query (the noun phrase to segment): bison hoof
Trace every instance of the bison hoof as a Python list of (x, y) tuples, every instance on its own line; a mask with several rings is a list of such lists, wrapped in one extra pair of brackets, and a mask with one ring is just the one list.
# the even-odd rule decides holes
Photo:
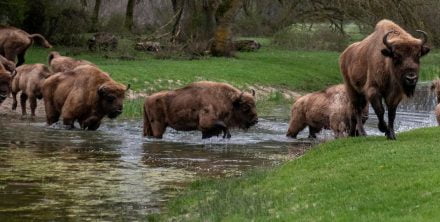
[(224, 132), (223, 138), (226, 139), (224, 138), (230, 139), (231, 137), (231, 135), (229, 131), (225, 131), (227, 132)]
[(396, 136), (394, 132), (392, 131), (388, 133), (386, 133), (386, 135), (388, 140), (396, 140)]
[(378, 126), (378, 128), (381, 132), (386, 133), (389, 131), (387, 125), (384, 123), (379, 123)]

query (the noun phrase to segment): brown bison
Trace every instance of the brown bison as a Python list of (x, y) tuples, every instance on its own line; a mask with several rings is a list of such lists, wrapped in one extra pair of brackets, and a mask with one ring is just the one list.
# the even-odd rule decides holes
[[(318, 92), (310, 93), (301, 97), (293, 104), (291, 112), (291, 118), (287, 135), (295, 139), (298, 133), (308, 126), (309, 128), (309, 138), (316, 138), (316, 133), (319, 133), (323, 129), (331, 129), (334, 133), (336, 138), (344, 136), (349, 132), (351, 121), (354, 111), (353, 107), (351, 105), (344, 86), (343, 84), (339, 84)], [(368, 119), (368, 106), (363, 111), (363, 123)]]
[(43, 86), (43, 96), (45, 104), (45, 109), (47, 117), (47, 124), (50, 125), (58, 121), (60, 115), (63, 120), (63, 124), (69, 128), (73, 128), (74, 122), (78, 121), (82, 129), (95, 130), (99, 128), (102, 118), (106, 116), (110, 118), (115, 118), (122, 113), (123, 107), (123, 102), (125, 95), (125, 91), (129, 88), (112, 80), (108, 74), (94, 66), (88, 65), (82, 65), (70, 71), (55, 74), (46, 79)]
[(90, 65), (95, 66), (94, 64), (86, 60), (78, 60), (70, 57), (62, 56), (57, 52), (53, 51), (49, 54), (48, 63), (51, 69), (54, 73), (59, 72), (65, 72), (71, 70), (72, 70), (77, 67), (83, 65)]
[(17, 106), (17, 99), (16, 97), (17, 93), (21, 91), (20, 100), (22, 111), (22, 115), (26, 115), (26, 103), (27, 99), (29, 99), (31, 111), (31, 116), (34, 117), (35, 115), (35, 110), (37, 106), (37, 99), (42, 99), (42, 89), (45, 79), (49, 77), (52, 74), (48, 68), (48, 67), (43, 64), (29, 64), (20, 66), (16, 70), (17, 74), (12, 81), (12, 91), (11, 91), (13, 99), (12, 109), (15, 110)]
[(38, 34), (30, 34), (20, 29), (14, 27), (4, 26), (0, 26), (0, 55), (4, 56), (7, 59), (11, 61), (15, 61), (16, 57), (18, 58), (17, 67), (21, 65), (25, 62), (25, 54), (27, 49), (32, 45), (33, 41), (35, 41), (42, 45), (43, 47), (50, 48), (52, 47), (46, 39), (42, 35)]
[[(357, 131), (360, 135), (366, 135), (365, 131), (361, 123), (362, 111), (369, 100), (378, 118), (379, 122), (378, 127), (381, 132), (384, 132), (388, 139), (396, 140), (394, 129), (394, 123), (397, 107), (400, 102), (405, 96), (410, 97), (413, 95), (418, 78), (420, 63), (420, 57), (425, 55), (431, 50), (426, 46), (427, 38), (427, 34), (420, 30), (424, 38), (420, 39), (415, 38), (400, 27), (394, 23), (388, 20), (382, 20), (375, 26), (375, 31), (363, 40), (352, 44), (343, 52), (340, 58), (340, 66), (350, 100), (356, 111), (350, 134), (355, 136)], [(383, 99), (388, 109), (388, 126), (384, 120), (384, 108), (382, 104)]]
[(11, 61), (0, 55), (0, 62), (4, 67), (6, 70), (12, 73), (13, 73), (14, 76), (15, 74), (15, 67), (16, 69), (15, 63)]
[(145, 99), (144, 108), (144, 120), (143, 135), (158, 138), (162, 138), (167, 126), (178, 130), (184, 131), (201, 130), (203, 139), (218, 135), (223, 131), (223, 138), (230, 138), (229, 128), (234, 127), (247, 129), (256, 124), (258, 121), (255, 104), (254, 95), (240, 91), (228, 84), (205, 81), (193, 83), (183, 88), (171, 91), (165, 91), (153, 94)]
[(431, 92), (432, 90), (435, 94), (437, 100), (437, 104), (435, 108), (435, 113), (438, 124), (439, 126), (440, 124), (440, 79), (437, 79), (433, 81), (431, 87)]
[(0, 104), (4, 103), (3, 102), (8, 96), (11, 90), (11, 87), (10, 87), (12, 79), (12, 75), (0, 62)]

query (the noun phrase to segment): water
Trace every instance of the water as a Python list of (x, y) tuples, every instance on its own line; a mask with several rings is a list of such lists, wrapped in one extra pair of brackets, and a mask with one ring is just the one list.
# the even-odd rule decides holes
[[(308, 131), (301, 132), (298, 141), (284, 137), (288, 127), (288, 118), (267, 117), (261, 118), (257, 126), (248, 131), (233, 131), (231, 139), (214, 138), (202, 141), (200, 132), (177, 132), (169, 129), (162, 140), (141, 138), (141, 120), (119, 121), (106, 121), (97, 132), (88, 132), (77, 130), (65, 130), (55, 127), (47, 127), (40, 121), (32, 122), (0, 117), (0, 221), (21, 220), (53, 220), (58, 221), (71, 219), (88, 220), (145, 220), (147, 214), (159, 211), (166, 201), (177, 194), (190, 182), (202, 177), (222, 177), (239, 175), (252, 168), (272, 166), (300, 155), (317, 141), (307, 140)], [(434, 99), (423, 86), (419, 88), (415, 99), (403, 103), (397, 115), (396, 129), (399, 133), (410, 129), (435, 125), (435, 119), (432, 111), (434, 107)], [(366, 128), (369, 135), (382, 135), (376, 128), (377, 120), (371, 110)], [(319, 136), (319, 141), (333, 139), (332, 133), (326, 129)]]

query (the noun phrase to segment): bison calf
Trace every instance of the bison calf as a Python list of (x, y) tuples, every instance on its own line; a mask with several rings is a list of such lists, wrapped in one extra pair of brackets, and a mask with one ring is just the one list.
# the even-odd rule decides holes
[[(291, 118), (287, 135), (295, 139), (298, 133), (308, 126), (309, 128), (309, 138), (316, 138), (316, 133), (319, 133), (323, 129), (332, 129), (336, 138), (344, 136), (349, 132), (351, 119), (354, 114), (354, 110), (347, 95), (344, 84), (333, 86), (321, 91), (308, 94), (300, 98), (292, 105)], [(368, 117), (368, 106), (364, 110), (364, 123)]]
[(20, 100), (22, 111), (22, 115), (26, 115), (26, 103), (27, 99), (29, 99), (31, 111), (31, 116), (34, 117), (35, 115), (35, 110), (37, 106), (37, 99), (42, 99), (42, 89), (45, 79), (49, 77), (52, 74), (48, 68), (48, 67), (43, 64), (33, 64), (31, 65), (22, 65), (16, 69), (16, 73), (17, 73), (12, 82), (12, 94), (13, 100), (12, 109), (15, 110), (17, 106), (17, 101), (16, 96), (19, 91), (21, 91)]
[(123, 102), (125, 95), (125, 91), (129, 88), (112, 80), (108, 74), (94, 66), (88, 65), (82, 65), (73, 70), (61, 73), (57, 73), (49, 77), (45, 82), (43, 86), (43, 94), (45, 105), (45, 109), (47, 117), (47, 124), (50, 125), (58, 121), (60, 115), (63, 120), (63, 124), (73, 129), (74, 122), (78, 121), (82, 129), (95, 130), (99, 128), (102, 118), (106, 116), (110, 118), (115, 118), (122, 113), (123, 107)]
[(245, 93), (235, 88), (228, 84), (205, 81), (193, 83), (183, 88), (172, 91), (166, 91), (157, 93), (150, 96), (145, 99), (144, 108), (144, 136), (162, 138), (165, 131), (168, 126), (177, 130), (186, 131), (198, 130), (202, 132), (203, 139), (218, 135), (223, 132), (223, 137), (230, 137), (229, 128), (234, 127), (247, 129), (256, 124), (258, 121), (255, 104), (254, 94)]
[(434, 92), (437, 100), (437, 104), (435, 108), (435, 113), (438, 124), (440, 127), (440, 79), (437, 79), (433, 81), (431, 87), (431, 91)]
[(94, 64), (86, 60), (79, 60), (69, 57), (65, 56), (61, 56), (58, 52), (54, 51), (49, 54), (48, 64), (49, 63), (51, 69), (54, 73), (59, 72), (65, 72), (71, 70), (72, 70), (77, 67), (83, 65), (90, 65), (95, 66)]
[(10, 83), (11, 85), (12, 77), (12, 73), (5, 69), (1, 62), (0, 64), (0, 104), (7, 98), (11, 90)]

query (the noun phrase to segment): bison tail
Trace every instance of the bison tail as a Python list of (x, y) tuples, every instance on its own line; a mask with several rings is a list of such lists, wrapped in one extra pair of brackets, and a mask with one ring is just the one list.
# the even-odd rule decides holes
[(31, 34), (30, 37), (31, 38), (35, 41), (39, 43), (41, 45), (46, 48), (52, 48), (52, 46), (45, 38), (45, 37), (39, 34)]

